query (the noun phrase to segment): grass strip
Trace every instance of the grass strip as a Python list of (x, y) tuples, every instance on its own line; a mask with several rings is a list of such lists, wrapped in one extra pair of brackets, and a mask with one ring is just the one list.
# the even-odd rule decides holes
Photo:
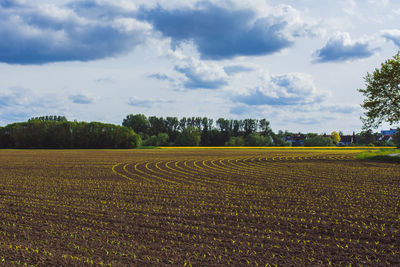
[(379, 149), (381, 150), (373, 151), (365, 151), (357, 155), (356, 158), (361, 160), (380, 161), (395, 162), (400, 163), (400, 149)]

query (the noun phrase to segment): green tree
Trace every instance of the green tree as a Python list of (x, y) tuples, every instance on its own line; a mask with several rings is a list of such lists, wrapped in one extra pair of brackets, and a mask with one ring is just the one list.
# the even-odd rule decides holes
[(245, 141), (243, 137), (239, 136), (237, 137), (231, 136), (233, 137), (230, 137), (228, 141), (225, 144), (225, 146), (229, 146), (236, 147), (243, 146), (245, 145)]
[(166, 146), (168, 145), (168, 141), (169, 137), (167, 133), (160, 133), (157, 135), (153, 135), (151, 136), (142, 143), (146, 146)]
[(333, 145), (333, 141), (331, 137), (326, 137), (318, 135), (304, 140), (304, 146), (308, 147), (319, 146), (331, 146)]
[(264, 136), (259, 133), (253, 133), (245, 137), (245, 145), (248, 146), (270, 146), (274, 143), (272, 143), (272, 138), (269, 136)]
[(147, 134), (149, 127), (149, 122), (146, 116), (142, 114), (135, 114), (137, 115), (130, 114), (124, 119), (122, 125), (129, 128), (133, 129), (134, 132), (142, 135), (143, 137), (146, 133)]
[(262, 135), (267, 136), (272, 136), (273, 131), (272, 130), (270, 127), (270, 122), (265, 119), (261, 119), (259, 122), (259, 128)]
[(192, 126), (189, 126), (183, 130), (177, 138), (176, 143), (176, 145), (181, 146), (199, 146), (201, 139), (201, 132), (199, 129)]
[(364, 129), (372, 128), (376, 128), (384, 121), (389, 122), (391, 125), (400, 121), (400, 51), (393, 58), (388, 60), (381, 64), (381, 68), (375, 70), (372, 74), (367, 73), (365, 80), (366, 89), (359, 89), (359, 92), (363, 93), (365, 100), (361, 106), (366, 110), (365, 113), (366, 118), (361, 118), (364, 124)]
[(396, 144), (399, 149), (400, 147), (400, 128), (397, 128), (397, 132), (394, 137), (393, 140), (395, 144)]
[(334, 144), (336, 144), (340, 142), (341, 138), (341, 137), (338, 132), (334, 131), (331, 133), (331, 137), (332, 139)]
[(362, 145), (371, 145), (375, 143), (376, 142), (376, 138), (371, 129), (365, 131), (363, 131), (359, 133), (356, 135), (357, 143), (357, 144)]

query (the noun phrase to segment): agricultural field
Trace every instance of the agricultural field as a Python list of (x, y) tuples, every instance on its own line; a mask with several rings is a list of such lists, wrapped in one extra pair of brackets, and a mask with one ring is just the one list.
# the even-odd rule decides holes
[(153, 149), (149, 150), (0, 150), (0, 265), (13, 266), (148, 266), (174, 265), (179, 266), (224, 266), (230, 264), (236, 266), (307, 266), (324, 265), (347, 266), (362, 265), (367, 266), (400, 265), (400, 164), (364, 161), (355, 159), (360, 150), (260, 149)]

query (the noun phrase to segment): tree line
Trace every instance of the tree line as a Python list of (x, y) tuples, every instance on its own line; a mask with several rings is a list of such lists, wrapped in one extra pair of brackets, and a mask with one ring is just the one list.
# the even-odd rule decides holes
[(150, 146), (247, 146), (285, 146), (290, 145), (270, 129), (270, 122), (265, 119), (258, 120), (254, 119), (232, 120), (220, 118), (214, 122), (214, 120), (206, 117), (184, 117), (179, 119), (176, 117), (165, 117), (167, 118), (153, 116), (147, 117), (142, 114), (129, 114), (123, 121), (122, 125), (130, 128), (140, 135), (143, 141), (143, 145)]
[[(69, 121), (63, 116), (46, 116), (31, 118), (26, 122), (14, 123), (0, 128), (0, 148), (56, 148), (60, 149), (73, 148), (103, 149), (120, 148), (135, 148), (141, 146), (292, 146), (333, 146), (340, 141), (340, 134), (334, 131), (331, 135), (311, 133), (304, 134), (279, 131), (275, 134), (270, 127), (270, 122), (265, 119), (251, 119), (235, 120), (220, 118), (215, 121), (206, 117), (184, 117), (179, 119), (175, 117), (161, 117), (153, 116), (147, 117), (142, 114), (129, 114), (123, 121), (122, 126), (97, 122), (85, 122)], [(400, 132), (392, 141), (382, 140), (381, 135), (367, 130), (353, 135), (353, 145), (393, 146), (396, 144), (400, 145)]]
[(140, 146), (141, 142), (141, 137), (131, 129), (126, 127), (111, 124), (107, 124), (96, 122), (86, 122), (68, 121), (64, 116), (44, 116), (30, 119), (26, 122), (10, 124), (4, 127), (0, 127), (0, 148), (52, 148), (65, 149), (82, 148), (93, 149), (124, 148), (134, 148)]

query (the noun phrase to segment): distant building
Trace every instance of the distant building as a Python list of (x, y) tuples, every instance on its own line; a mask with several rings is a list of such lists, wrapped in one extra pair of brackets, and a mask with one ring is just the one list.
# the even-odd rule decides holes
[(397, 132), (397, 129), (392, 129), (388, 130), (382, 130), (381, 133), (383, 136), (389, 136), (393, 137)]
[(287, 136), (283, 137), (283, 140), (291, 144), (291, 146), (300, 146), (304, 145), (304, 140), (306, 137), (305, 135), (301, 134), (295, 134), (292, 136)]
[(356, 143), (356, 137), (354, 132), (353, 131), (353, 135), (341, 135), (341, 139), (337, 145), (340, 146), (348, 146), (353, 144)]

